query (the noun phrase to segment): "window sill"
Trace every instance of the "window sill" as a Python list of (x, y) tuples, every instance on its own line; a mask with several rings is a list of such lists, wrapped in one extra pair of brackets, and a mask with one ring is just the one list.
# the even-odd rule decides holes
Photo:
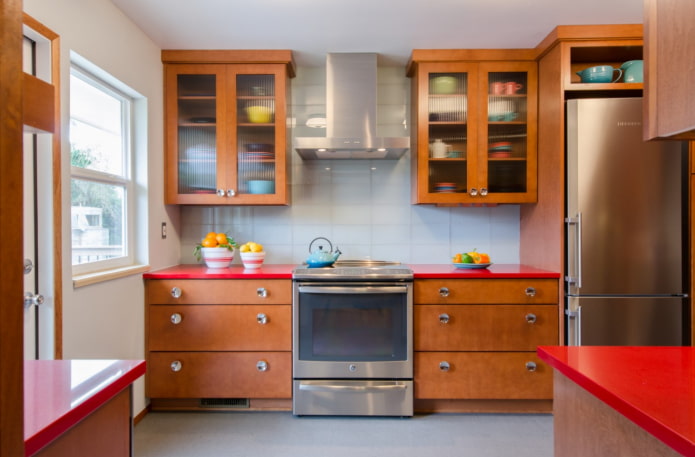
[(97, 272), (75, 276), (73, 276), (73, 287), (78, 288), (102, 282), (125, 277), (137, 274), (140, 274), (150, 270), (150, 265), (133, 265), (129, 266)]

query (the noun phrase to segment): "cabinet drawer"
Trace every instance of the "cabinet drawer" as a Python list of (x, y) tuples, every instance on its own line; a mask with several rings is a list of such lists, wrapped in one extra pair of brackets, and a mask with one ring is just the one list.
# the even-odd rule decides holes
[(554, 279), (422, 279), (414, 281), (414, 304), (555, 304), (559, 303), (558, 281)]
[[(459, 352), (415, 352), (414, 363), (415, 398), (420, 399), (551, 399), (553, 395), (552, 388), (552, 369), (546, 365), (532, 352), (473, 353)], [(535, 364), (535, 370), (531, 369), (530, 363)], [(444, 368), (448, 363), (448, 371)]]
[(558, 344), (558, 307), (551, 305), (415, 305), (414, 310), (414, 349), (420, 351), (535, 351), (538, 345), (551, 345)]
[(148, 307), (147, 331), (148, 349), (156, 351), (223, 351), (227, 350), (250, 351), (291, 351), (291, 305), (154, 305)]
[[(292, 290), (291, 280), (281, 279), (236, 280), (218, 279), (164, 279), (160, 280), (148, 280), (146, 285), (147, 291), (147, 302), (152, 304), (291, 304)], [(177, 299), (172, 292), (175, 287), (181, 292)]]
[[(291, 352), (259, 352), (225, 353), (202, 352), (198, 353), (178, 352), (152, 352), (147, 361), (147, 396), (154, 398), (291, 398)], [(256, 365), (265, 361), (266, 370), (262, 370)]]

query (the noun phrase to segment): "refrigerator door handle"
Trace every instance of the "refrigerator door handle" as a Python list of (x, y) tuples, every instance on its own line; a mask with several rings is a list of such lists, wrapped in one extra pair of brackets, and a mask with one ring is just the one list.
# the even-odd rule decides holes
[(575, 259), (573, 267), (574, 267), (574, 271), (569, 272), (565, 279), (570, 286), (574, 285), (578, 288), (582, 288), (582, 273), (581, 275), (582, 267), (582, 213), (578, 212), (575, 218), (569, 217), (565, 219), (568, 229), (573, 225), (575, 226)]
[(569, 324), (573, 326), (572, 331), (570, 331), (570, 340), (568, 340), (568, 346), (581, 346), (581, 306), (577, 306), (576, 312), (566, 308), (565, 313), (568, 318)]

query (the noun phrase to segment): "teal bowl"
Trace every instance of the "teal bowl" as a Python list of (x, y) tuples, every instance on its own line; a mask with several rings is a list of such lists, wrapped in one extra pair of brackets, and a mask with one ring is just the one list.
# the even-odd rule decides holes
[(249, 180), (248, 183), (248, 192), (251, 194), (273, 194), (275, 191), (275, 185), (274, 181), (268, 180)]
[[(615, 69), (609, 65), (603, 65), (586, 68), (586, 69), (575, 73), (580, 76), (582, 83), (609, 83), (618, 81), (622, 75), (623, 70), (619, 69)], [(618, 71), (618, 76), (614, 78), (614, 73)]]
[(643, 60), (634, 60), (623, 63), (620, 68), (623, 72), (623, 82), (628, 83), (639, 83), (643, 82)]

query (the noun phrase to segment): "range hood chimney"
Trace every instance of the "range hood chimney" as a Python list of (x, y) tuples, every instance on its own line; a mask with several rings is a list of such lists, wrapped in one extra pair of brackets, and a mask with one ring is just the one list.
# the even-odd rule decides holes
[(328, 53), (326, 61), (326, 137), (300, 137), (295, 139), (295, 149), (303, 159), (397, 159), (409, 150), (410, 139), (406, 137), (378, 137), (376, 132), (377, 82), (377, 53)]

